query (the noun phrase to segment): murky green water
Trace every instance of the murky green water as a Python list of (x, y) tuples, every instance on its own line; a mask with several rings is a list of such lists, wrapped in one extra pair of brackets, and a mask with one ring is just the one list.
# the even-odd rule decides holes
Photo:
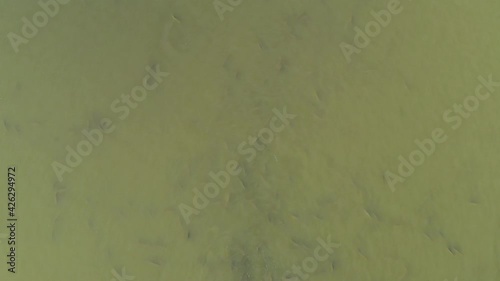
[(78, 281), (96, 280), (261, 281), (335, 280), (378, 281), (487, 281), (500, 280), (498, 242), (500, 186), (499, 163), (500, 45), (500, 3), (493, 1), (346, 1), (250, 1), (246, 0), (192, 1), (150, 0), (1, 1), (1, 33), (4, 39), (0, 42), (0, 132), (2, 183), (0, 218), (1, 280)]

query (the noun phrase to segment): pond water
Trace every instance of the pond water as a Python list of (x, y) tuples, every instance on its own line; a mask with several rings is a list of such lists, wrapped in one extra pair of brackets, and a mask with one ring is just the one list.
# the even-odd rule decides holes
[(500, 279), (499, 255), (500, 149), (500, 103), (499, 2), (382, 0), (249, 1), (245, 0), (188, 1), (156, 0), (43, 0), (36, 1), (0, 1), (1, 20), (0, 69), (0, 156), (3, 172), (0, 244), (2, 258), (0, 280), (215, 281), (223, 280), (246, 281), (350, 280), (363, 281), (491, 281)]

